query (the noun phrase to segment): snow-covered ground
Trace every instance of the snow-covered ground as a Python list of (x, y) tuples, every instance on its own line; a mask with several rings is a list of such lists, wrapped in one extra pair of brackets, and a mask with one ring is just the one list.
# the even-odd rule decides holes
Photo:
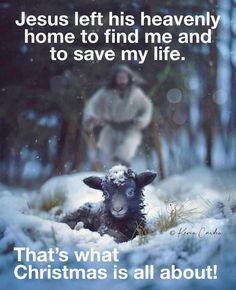
[[(236, 187), (236, 172), (214, 172), (204, 167), (198, 167), (188, 171), (184, 174), (171, 176), (163, 181), (147, 187), (145, 191), (145, 201), (148, 224), (152, 233), (144, 237), (137, 237), (133, 240), (126, 243), (118, 244), (109, 236), (101, 236), (97, 233), (82, 228), (78, 230), (71, 230), (67, 225), (56, 222), (62, 214), (73, 211), (86, 202), (93, 202), (100, 201), (102, 197), (100, 192), (89, 188), (83, 184), (82, 179), (96, 173), (89, 172), (51, 178), (37, 191), (31, 192), (21, 189), (10, 189), (1, 184), (0, 189), (0, 276), (1, 282), (0, 289), (29, 290), (39, 289), (43, 290), (50, 289), (85, 289), (96, 290), (102, 287), (126, 290), (163, 289), (188, 290), (197, 289), (232, 290), (236, 289), (236, 252), (234, 248), (236, 237)], [(71, 268), (96, 268), (103, 267), (107, 269), (108, 273), (112, 273), (113, 263), (78, 263), (72, 257), (73, 250), (84, 250), (93, 248), (102, 251), (117, 248), (119, 252), (119, 258), (118, 267), (127, 268), (130, 274), (135, 269), (147, 265), (154, 265), (155, 271), (154, 279), (148, 279), (138, 280), (131, 278), (114, 280), (111, 276), (104, 280), (16, 280), (13, 272), (16, 265), (16, 253), (12, 251), (14, 246), (28, 247), (32, 250), (38, 251), (57, 247), (70, 253), (72, 258), (66, 265)], [(209, 279), (199, 280), (195, 279), (165, 280), (160, 279), (159, 273), (162, 268), (169, 268), (173, 265), (182, 269), (193, 268), (205, 268), (209, 265), (217, 265), (217, 279)], [(64, 265), (58, 261), (50, 265), (60, 268)], [(34, 262), (34, 267), (42, 267), (42, 263)]]

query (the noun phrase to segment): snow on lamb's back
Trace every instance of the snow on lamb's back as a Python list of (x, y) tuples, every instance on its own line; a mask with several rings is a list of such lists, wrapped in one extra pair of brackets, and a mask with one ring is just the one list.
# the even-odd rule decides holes
[[(129, 171), (129, 170), (126, 166), (120, 165), (115, 165), (117, 166), (113, 166), (109, 171), (107, 177), (106, 175), (106, 180), (111, 181), (115, 184), (118, 185), (122, 185), (125, 181), (127, 178)], [(133, 173), (134, 175), (134, 172)]]

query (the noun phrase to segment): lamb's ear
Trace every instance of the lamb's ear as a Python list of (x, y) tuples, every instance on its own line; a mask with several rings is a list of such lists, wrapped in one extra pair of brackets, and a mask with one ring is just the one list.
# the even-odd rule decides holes
[(143, 187), (149, 184), (154, 180), (157, 175), (157, 173), (149, 171), (145, 171), (147, 172), (143, 172), (137, 175), (136, 180), (136, 182), (137, 186), (142, 187)]
[(90, 176), (90, 177), (84, 179), (83, 182), (88, 186), (91, 188), (99, 190), (102, 190), (102, 179), (99, 177), (94, 176)]

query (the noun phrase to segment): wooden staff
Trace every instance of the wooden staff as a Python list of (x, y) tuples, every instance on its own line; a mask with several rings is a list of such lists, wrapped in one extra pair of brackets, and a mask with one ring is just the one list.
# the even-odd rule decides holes
[(93, 130), (90, 130), (85, 133), (84, 134), (85, 139), (87, 143), (92, 150), (92, 151), (94, 154), (94, 159), (93, 157), (94, 162), (93, 167), (94, 167), (96, 172), (100, 172), (102, 168), (101, 164), (97, 157), (97, 152), (98, 154), (97, 148), (96, 141), (95, 137), (94, 132)]

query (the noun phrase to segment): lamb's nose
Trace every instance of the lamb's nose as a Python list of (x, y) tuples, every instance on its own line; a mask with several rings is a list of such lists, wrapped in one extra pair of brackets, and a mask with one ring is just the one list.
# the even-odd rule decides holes
[(113, 208), (114, 211), (118, 213), (123, 210), (123, 207), (118, 207), (120, 208)]

